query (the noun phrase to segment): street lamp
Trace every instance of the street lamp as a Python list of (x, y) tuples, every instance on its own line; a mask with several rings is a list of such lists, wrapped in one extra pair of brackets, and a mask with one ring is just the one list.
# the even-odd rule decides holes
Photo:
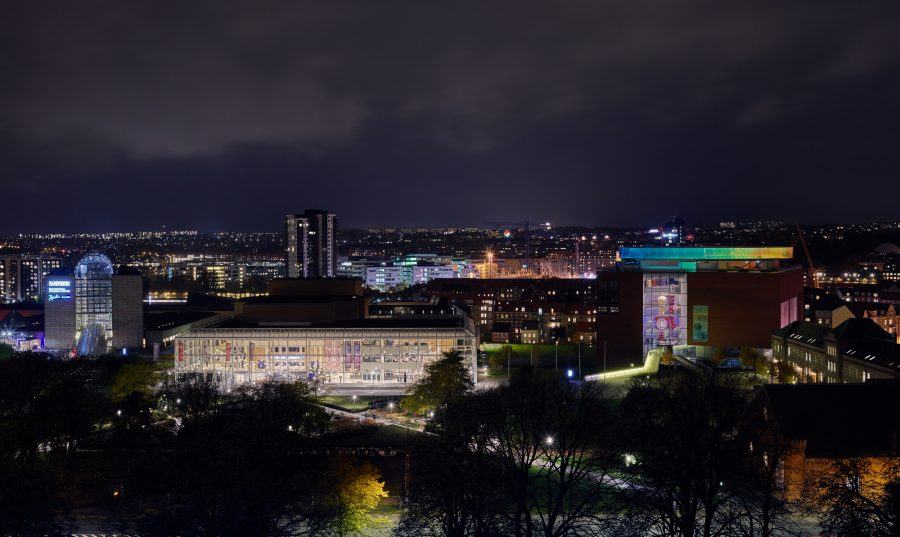
[(555, 370), (558, 371), (558, 348), (559, 342), (557, 339), (555, 342)]
[(390, 401), (388, 404), (388, 408), (391, 410), (393, 410), (395, 405), (393, 401)]
[(545, 437), (545, 442), (547, 445), (551, 445), (554, 443), (554, 439), (553, 436), (549, 435)]

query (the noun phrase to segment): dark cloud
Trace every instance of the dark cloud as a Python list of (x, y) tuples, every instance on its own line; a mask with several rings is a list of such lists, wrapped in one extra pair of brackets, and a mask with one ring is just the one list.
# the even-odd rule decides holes
[(0, 36), (0, 176), (9, 199), (39, 203), (7, 204), (1, 231), (150, 228), (161, 226), (239, 229), (275, 229), (282, 214), (312, 206), (330, 207), (349, 225), (438, 225), (526, 219), (589, 224), (648, 223), (678, 212), (690, 221), (756, 216), (828, 221), (896, 218), (896, 200), (873, 193), (895, 190), (900, 144), (896, 125), (900, 119), (900, 20), (893, 2), (702, 2), (633, 0), (628, 2), (134, 2), (21, 2), (6, 13)]

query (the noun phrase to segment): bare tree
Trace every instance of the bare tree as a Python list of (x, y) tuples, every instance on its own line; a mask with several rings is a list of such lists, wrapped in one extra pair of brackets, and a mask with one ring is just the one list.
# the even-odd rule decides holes
[(822, 534), (832, 536), (849, 536), (896, 537), (900, 532), (900, 464), (894, 458), (844, 458), (810, 473), (806, 492), (810, 509), (821, 516)]
[(465, 396), (454, 400), (439, 410), (429, 430), (437, 434), (415, 453), (414, 480), (409, 508), (399, 531), (400, 535), (419, 535), (472, 536), (503, 535), (560, 537), (566, 535), (594, 535), (609, 527), (611, 520), (602, 514), (608, 510), (613, 468), (621, 458), (613, 440), (614, 412), (612, 404), (599, 384), (566, 382), (554, 377), (526, 373), (516, 377), (509, 386)]
[(765, 537), (799, 535), (803, 533), (796, 520), (801, 508), (788, 499), (784, 477), (784, 459), (793, 455), (797, 447), (794, 441), (780, 434), (776, 421), (758, 405), (753, 405), (743, 421), (741, 428), (741, 442), (746, 448), (746, 458), (738, 462), (736, 470), (743, 471), (744, 477), (740, 479), (738, 493), (735, 499), (743, 512), (735, 527), (735, 534)]
[(467, 536), (486, 537), (500, 534), (508, 504), (502, 489), (499, 461), (491, 454), (492, 442), (491, 432), (487, 426), (493, 394), (489, 392), (480, 392), (458, 399), (439, 410), (429, 425), (429, 431), (436, 433), (422, 439), (411, 454), (412, 464), (410, 489), (407, 493), (407, 508), (396, 533), (400, 536), (438, 536), (461, 537)]
[(494, 437), (492, 453), (500, 460), (505, 490), (513, 507), (510, 519), (511, 532), (517, 535), (541, 535), (554, 537), (582, 532), (598, 533), (608, 520), (602, 516), (612, 483), (611, 470), (620, 458), (613, 437), (613, 407), (599, 384), (566, 382), (554, 377), (526, 374), (518, 377), (508, 386), (497, 389), (491, 407), (494, 411), (489, 425)]
[(537, 475), (537, 484), (532, 493), (532, 501), (535, 511), (541, 522), (542, 533), (547, 537), (555, 537), (574, 534), (596, 534), (603, 529), (608, 521), (606, 510), (611, 493), (610, 488), (615, 481), (611, 472), (622, 459), (613, 438), (614, 430), (613, 409), (602, 384), (592, 382), (582, 383), (557, 383), (550, 384), (546, 410), (547, 437), (541, 439), (542, 454)]
[(629, 479), (633, 486), (629, 494), (628, 515), (639, 532), (649, 535), (693, 537), (698, 534), (707, 537), (731, 534), (743, 513), (737, 498), (741, 490), (742, 464), (747, 450), (738, 442), (738, 425), (748, 403), (745, 394), (738, 386), (736, 381), (720, 379), (713, 374), (683, 374), (674, 378), (664, 379), (650, 386), (635, 385), (624, 400), (621, 407), (623, 426), (635, 463), (628, 470)]

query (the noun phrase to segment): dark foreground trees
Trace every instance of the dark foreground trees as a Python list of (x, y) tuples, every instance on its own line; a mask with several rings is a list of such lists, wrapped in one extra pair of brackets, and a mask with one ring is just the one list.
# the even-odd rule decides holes
[[(612, 398), (601, 384), (571, 382), (526, 371), (497, 389), (474, 390), (459, 357), (450, 355), (430, 369), (431, 375), (415, 389), (434, 411), (423, 440), (409, 455), (409, 474), (397, 534), (401, 536), (567, 536), (571, 535), (768, 536), (797, 534), (795, 507), (785, 500), (779, 462), (793, 445), (779, 436), (771, 418), (754, 425), (751, 393), (722, 376), (682, 373), (639, 383)], [(87, 517), (109, 521), (121, 533), (148, 535), (350, 535), (379, 524), (372, 510), (384, 498), (385, 488), (375, 467), (338, 451), (326, 440), (333, 425), (304, 384), (271, 383), (230, 390), (200, 377), (159, 388), (153, 367), (120, 359), (53, 361), (36, 354), (0, 360), (0, 483), (13, 485), (0, 487), (0, 535), (66, 534), (68, 521)], [(890, 460), (846, 460), (825, 469), (808, 498), (827, 535), (897, 535), (898, 469)]]
[(514, 377), (509, 386), (472, 393), (441, 406), (428, 428), (433, 433), (413, 455), (412, 486), (399, 534), (464, 536), (499, 535), (533, 536), (596, 535), (721, 536), (742, 535), (796, 535), (798, 527), (790, 522), (795, 510), (784, 499), (776, 464), (789, 445), (770, 430), (750, 427), (751, 393), (726, 377), (686, 373), (651, 382), (636, 383), (622, 400), (610, 398), (601, 384), (568, 382), (527, 373)]
[(120, 367), (127, 362), (104, 359), (62, 362), (49, 360), (43, 355), (31, 353), (17, 353), (0, 361), (0, 484), (0, 535), (20, 535), (65, 533), (66, 526), (59, 515), (65, 507), (64, 495), (68, 486), (61, 470), (48, 471), (48, 461), (63, 464), (63, 469), (74, 462), (77, 449), (95, 434), (98, 426), (113, 414), (113, 406), (106, 393)]
[(831, 465), (813, 473), (807, 496), (811, 508), (823, 513), (821, 526), (825, 536), (848, 536), (895, 537), (900, 533), (900, 467), (895, 460), (846, 458), (837, 460)]
[(400, 523), (398, 534), (404, 536), (478, 536), (501, 535), (504, 525), (503, 514), (509, 510), (509, 503), (501, 492), (502, 483), (500, 464), (493, 455), (493, 433), (486, 425), (490, 411), (481, 394), (457, 399), (443, 410), (433, 424), (435, 434), (425, 439), (411, 454), (411, 487), (407, 494), (407, 509)]
[(441, 359), (425, 366), (425, 374), (421, 380), (413, 386), (402, 402), (402, 406), (406, 411), (416, 414), (422, 414), (429, 411), (433, 411), (441, 405), (457, 399), (471, 392), (474, 385), (472, 373), (464, 362), (462, 354), (455, 350), (451, 350), (444, 353)]
[(314, 403), (306, 384), (274, 382), (230, 390), (202, 378), (157, 387), (161, 380), (152, 364), (121, 358), (54, 360), (39, 354), (21, 354), (0, 362), (0, 491), (0, 535), (42, 535), (69, 534), (87, 519), (123, 534), (156, 535), (346, 535), (373, 522), (369, 513), (386, 494), (375, 467), (329, 452), (318, 440), (329, 431), (330, 417)]
[(739, 420), (745, 407), (745, 399), (737, 389), (722, 383), (713, 375), (685, 375), (675, 381), (633, 387), (622, 403), (623, 433), (635, 455), (628, 472), (629, 478), (636, 486), (632, 500), (637, 508), (630, 512), (638, 526), (662, 535), (708, 536), (717, 534), (734, 520), (733, 500), (740, 483), (740, 463), (747, 449), (737, 442)]
[(170, 535), (179, 532), (200, 535), (298, 535), (326, 525), (329, 515), (316, 499), (319, 475), (304, 452), (312, 437), (324, 431), (329, 419), (321, 409), (311, 404), (308, 390), (301, 384), (265, 384), (228, 393), (201, 380), (179, 385), (167, 395), (169, 410), (182, 424), (165, 448), (149, 454), (143, 475), (134, 475), (129, 486), (123, 486), (124, 518), (133, 522), (143, 535)]
[(778, 435), (771, 422), (764, 426), (757, 426), (751, 393), (741, 387), (739, 379), (715, 374), (693, 373), (634, 385), (620, 406), (621, 433), (626, 443), (628, 464), (624, 474), (630, 485), (618, 498), (624, 506), (622, 534), (670, 536), (770, 536), (799, 534), (795, 521), (796, 508), (785, 499), (778, 463), (790, 448), (790, 442)]
[(401, 534), (461, 535), (536, 535), (555, 536), (596, 533), (607, 527), (610, 473), (619, 458), (612, 432), (614, 423), (611, 401), (605, 397), (601, 385), (591, 383), (579, 384), (561, 381), (557, 378), (525, 374), (516, 378), (509, 386), (461, 397), (447, 403), (436, 415), (429, 428), (435, 434), (414, 454), (413, 485), (409, 500), (410, 507), (401, 525)]

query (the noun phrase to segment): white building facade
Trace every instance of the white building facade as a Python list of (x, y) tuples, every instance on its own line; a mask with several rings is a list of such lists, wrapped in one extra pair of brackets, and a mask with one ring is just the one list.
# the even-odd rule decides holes
[(332, 327), (272, 326), (232, 327), (226, 322), (222, 326), (195, 329), (175, 337), (175, 372), (179, 374), (196, 373), (211, 376), (226, 386), (258, 382), (274, 379), (314, 381), (326, 385), (350, 385), (403, 388), (423, 377), (426, 365), (440, 359), (445, 351), (456, 350), (462, 354), (475, 381), (477, 336), (471, 319), (465, 318), (432, 321), (430, 325), (417, 322), (412, 326), (403, 321), (374, 323), (364, 319), (350, 326)]

